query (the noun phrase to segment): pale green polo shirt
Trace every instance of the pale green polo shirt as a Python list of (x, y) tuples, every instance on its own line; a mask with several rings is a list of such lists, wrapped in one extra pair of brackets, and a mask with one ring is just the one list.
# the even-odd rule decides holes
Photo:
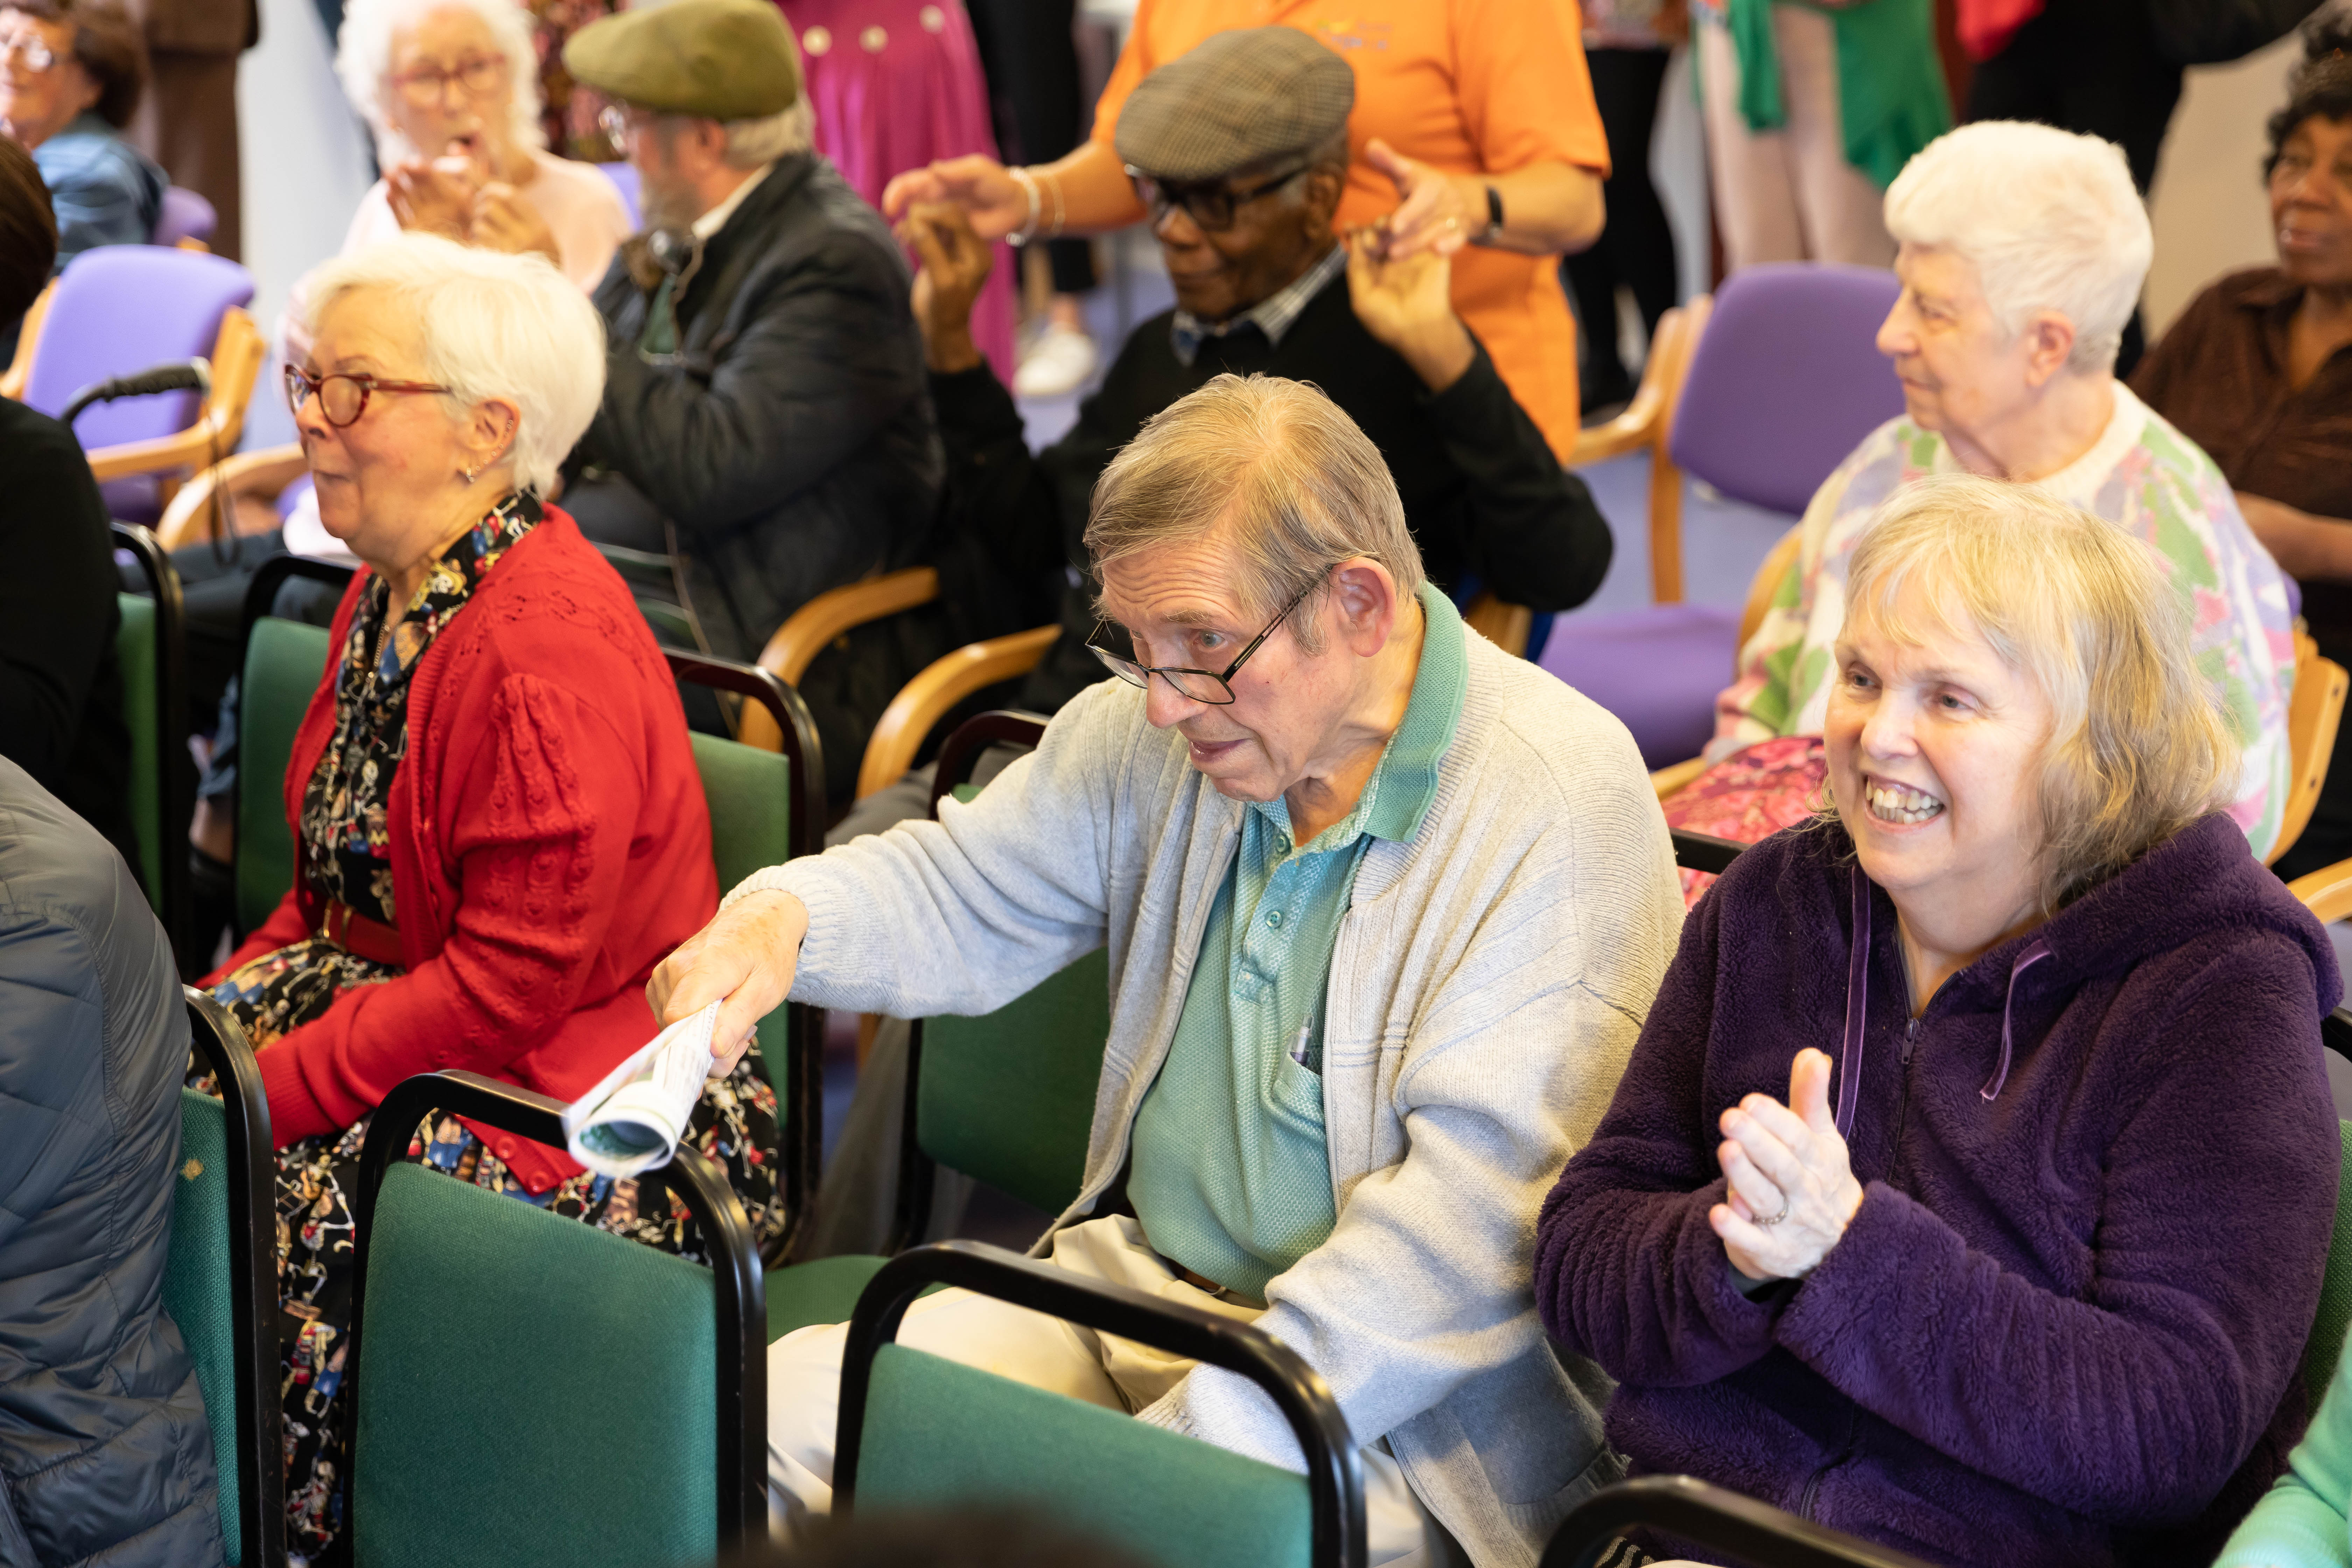
[(1410, 841), (1426, 814), (1461, 716), (1466, 677), (1464, 625), (1448, 598), (1425, 584), (1418, 593), (1427, 627), (1409, 707), (1352, 812), (1304, 847), (1294, 847), (1286, 802), (1253, 803), (1244, 811), (1238, 852), (1213, 905), (1174, 1039), (1135, 1124), (1128, 1196), (1154, 1249), (1182, 1267), (1260, 1300), (1268, 1282), (1323, 1241), (1336, 1224), (1320, 1073), (1324, 998), (1337, 937), (1361, 860), (1372, 840)]

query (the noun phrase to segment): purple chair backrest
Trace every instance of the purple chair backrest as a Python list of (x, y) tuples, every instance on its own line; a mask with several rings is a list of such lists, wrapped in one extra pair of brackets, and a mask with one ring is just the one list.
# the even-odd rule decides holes
[(1779, 512), (1801, 514), (1814, 491), (1870, 431), (1904, 411), (1902, 392), (1890, 363), (1874, 347), (1876, 331), (1900, 293), (1893, 272), (1847, 265), (1791, 263), (1751, 265), (1724, 282), (1690, 363), (1674, 421), (1669, 454), (1683, 469), (1735, 500)]
[[(225, 311), (249, 303), (255, 292), (251, 277), (241, 266), (215, 256), (163, 247), (110, 246), (84, 251), (60, 275), (44, 321), (22, 401), (54, 417), (79, 390), (93, 383), (213, 353)], [(177, 393), (132, 398), (91, 406), (76, 421), (76, 435), (86, 449), (168, 436), (194, 424), (201, 402), (196, 394)]]
[(217, 214), (209, 200), (194, 191), (174, 185), (166, 187), (152, 243), (164, 247), (176, 246), (182, 239), (190, 238), (209, 243), (217, 229)]
[(601, 163), (595, 165), (617, 188), (629, 216), (633, 229), (641, 226), (641, 184), (639, 173), (632, 163), (622, 161)]

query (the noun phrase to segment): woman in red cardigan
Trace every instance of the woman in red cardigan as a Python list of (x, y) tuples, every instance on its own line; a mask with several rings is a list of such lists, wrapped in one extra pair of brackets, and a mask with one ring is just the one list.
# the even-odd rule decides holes
[[(680, 703), (662, 655), (624, 584), (563, 513), (537, 500), (597, 406), (603, 383), (603, 328), (591, 305), (545, 261), (404, 236), (322, 268), (308, 304), (311, 352), (287, 377), (324, 524), (364, 563), (333, 623), (335, 657), (299, 730), (284, 792), (298, 860), (295, 888), (210, 984), (257, 1044), (278, 1144), (282, 1304), (303, 1326), (286, 1364), (289, 1544), (315, 1557), (335, 1533), (333, 1450), (343, 1416), (336, 1398), (351, 1299), (345, 1192), (371, 1112), (393, 1086), (417, 1072), (462, 1068), (572, 1100), (657, 1030), (643, 990), (654, 965), (716, 911), (709, 823)], [(592, 1176), (558, 1152), (436, 1116), (412, 1153), (456, 1175), (668, 1251), (688, 1251), (683, 1218), (663, 1196), (640, 1210), (636, 1183)], [(755, 1065), (711, 1080), (695, 1119), (695, 1142), (728, 1170), (763, 1239), (782, 1219), (774, 1199), (775, 1100)]]

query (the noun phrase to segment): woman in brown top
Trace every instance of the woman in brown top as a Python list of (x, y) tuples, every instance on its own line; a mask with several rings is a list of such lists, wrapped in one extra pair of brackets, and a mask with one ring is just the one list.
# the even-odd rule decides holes
[[(2226, 276), (2194, 300), (2130, 379), (2145, 401), (2206, 449), (2230, 480), (2246, 521), (2285, 573), (2301, 584), (2303, 612), (2322, 653), (2339, 663), (2352, 664), (2352, 20), (2331, 17), (2311, 26), (2287, 104), (2270, 120), (2267, 177), (2278, 265)], [(2352, 724), (2340, 732), (2323, 795), (2309, 826), (2276, 868), (2287, 879), (2352, 857)]]

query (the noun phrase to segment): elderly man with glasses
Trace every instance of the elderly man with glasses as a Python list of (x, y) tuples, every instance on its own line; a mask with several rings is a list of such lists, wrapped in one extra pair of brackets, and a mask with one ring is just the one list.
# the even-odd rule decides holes
[[(674, 571), (679, 597), (708, 652), (749, 662), (788, 616), (815, 594), (915, 562), (935, 515), (945, 466), (908, 300), (910, 273), (880, 218), (810, 145), (812, 121), (793, 39), (779, 11), (765, 0), (680, 0), (602, 18), (572, 36), (562, 54), (572, 77), (615, 100), (607, 123), (640, 175), (644, 224), (593, 295), (609, 333), (604, 403), (572, 461), (564, 502), (594, 542), (651, 556)], [(869, 728), (899, 685), (950, 645), (903, 647), (898, 628), (853, 633), (848, 656), (823, 656), (802, 684), (835, 772), (832, 786), (845, 798)]]
[[(1321, 386), (1384, 454), (1433, 581), (1458, 600), (1475, 584), (1540, 613), (1572, 609), (1599, 587), (1612, 557), (1612, 537), (1583, 481), (1565, 470), (1450, 301), (1450, 259), (1430, 251), (1391, 258), (1380, 226), (1343, 237), (1334, 227), (1349, 167), (1348, 123), (1356, 77), (1333, 50), (1293, 26), (1222, 32), (1150, 74), (1127, 101), (1116, 140), (1166, 260), (1175, 308), (1138, 326), (1068, 434), (1032, 459), (1018, 411), (973, 344), (969, 317), (990, 262), (962, 208), (944, 203), (913, 208), (899, 229), (924, 262), (915, 296), (955, 491), (1025, 614), (1024, 626), (1059, 616), (1066, 634), (1024, 686), (1021, 706), (1050, 713), (1102, 673), (1083, 648), (1095, 617), (1085, 591), (1064, 581), (1086, 563), (1078, 540), (1093, 484), (1114, 456), (1152, 416), (1221, 374), (1270, 374)], [(861, 804), (858, 826), (880, 826), (928, 803), (919, 788)]]
[[(1560, 1514), (1615, 1471), (1600, 1437), (1594, 1374), (1557, 1356), (1537, 1321), (1528, 1252), (1543, 1193), (1604, 1110), (1676, 940), (1679, 907), (1664, 827), (1627, 731), (1586, 699), (1470, 632), (1426, 576), (1389, 468), (1370, 439), (1321, 392), (1282, 378), (1222, 376), (1159, 415), (1103, 472), (1087, 535), (1107, 628), (1093, 658), (1115, 676), (1084, 692), (973, 802), (747, 878), (711, 925), (667, 960), (648, 987), (657, 1012), (677, 1019), (723, 999), (713, 1048), (730, 1063), (755, 1020), (782, 999), (911, 1018), (997, 1009), (1097, 946), (1109, 945), (1111, 1023), (1082, 1191), (1037, 1248), (1058, 1266), (1262, 1326), (1308, 1360), (1329, 1384), (1363, 1452), (1373, 1563), (1531, 1563)], [(1300, 1461), (1276, 1408), (1236, 1375), (1139, 1352), (949, 1291), (914, 1306), (899, 1339), (1280, 1465)], [(842, 1328), (804, 1329), (770, 1347), (770, 1476), (786, 1523), (827, 1508)]]

